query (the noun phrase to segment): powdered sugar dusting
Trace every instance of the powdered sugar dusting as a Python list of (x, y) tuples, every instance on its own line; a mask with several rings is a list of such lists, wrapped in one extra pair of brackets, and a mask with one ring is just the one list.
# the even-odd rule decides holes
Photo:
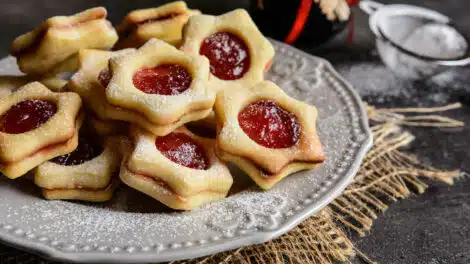
[(250, 65), (250, 59), (247, 46), (244, 41), (234, 34), (229, 32), (218, 32), (204, 39), (201, 45), (200, 54), (206, 56), (210, 62), (210, 72), (222, 80), (233, 80), (241, 78), (247, 72)]
[(166, 152), (168, 156), (173, 157), (173, 158), (178, 161), (176, 162), (184, 166), (186, 166), (190, 164), (191, 160), (193, 160), (195, 156), (197, 156), (196, 150), (196, 146), (188, 143), (184, 143), (176, 148), (176, 149)]
[[(55, 237), (60, 242), (76, 243), (83, 245), (149, 246), (161, 244), (168, 244), (181, 240), (181, 236), (187, 239), (194, 235), (204, 231), (208, 235), (214, 234), (214, 230), (228, 231), (236, 227), (254, 228), (263, 226), (266, 221), (275, 222), (276, 216), (279, 216), (278, 210), (282, 208), (287, 201), (280, 193), (265, 198), (263, 193), (253, 189), (242, 193), (224, 202), (217, 202), (189, 212), (178, 212), (170, 210), (148, 197), (128, 188), (122, 188), (117, 191), (116, 196), (113, 200), (105, 204), (91, 204), (62, 201), (46, 201), (34, 196), (29, 198), (29, 202), (16, 206), (10, 206), (5, 198), (0, 199), (0, 208), (4, 214), (0, 217), (0, 221), (28, 226), (27, 233), (46, 234), (50, 237)], [(32, 183), (24, 181), (23, 185), (26, 190), (34, 191)], [(222, 223), (232, 222), (233, 228), (228, 228)], [(258, 218), (253, 215), (263, 216)]]
[(191, 74), (189, 72), (184, 66), (175, 64), (162, 64), (164, 65), (159, 65), (153, 68), (146, 68), (140, 69), (133, 75), (133, 83), (136, 88), (146, 93), (150, 94), (173, 95), (177, 95), (185, 91), (190, 87), (192, 80)]
[(270, 148), (287, 148), (292, 146), (297, 142), (300, 137), (300, 126), (295, 116), (291, 113), (278, 105), (275, 101), (269, 100), (260, 100), (247, 106), (241, 110), (238, 116), (238, 119), (240, 126), (249, 137), (260, 145)]
[(171, 133), (167, 135), (162, 137), (157, 137), (156, 142), (156, 146), (159, 151), (166, 157), (174, 162), (183, 166), (195, 169), (202, 170), (207, 169), (209, 165), (206, 156), (204, 148), (201, 146), (187, 135), (182, 133)]

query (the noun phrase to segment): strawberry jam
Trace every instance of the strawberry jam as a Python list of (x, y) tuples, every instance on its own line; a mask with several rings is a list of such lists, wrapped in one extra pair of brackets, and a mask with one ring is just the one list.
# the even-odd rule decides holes
[(101, 145), (98, 140), (90, 135), (86, 134), (80, 134), (79, 138), (78, 147), (72, 152), (68, 154), (62, 155), (50, 160), (50, 161), (60, 165), (67, 166), (79, 165), (85, 163), (85, 162), (93, 159), (101, 154), (103, 150)]
[(26, 132), (34, 129), (39, 127), (43, 124), (47, 122), (57, 111), (57, 107), (55, 103), (47, 101), (39, 100), (25, 100), (14, 105), (8, 110), (0, 116), (0, 131), (5, 133), (12, 134), (18, 134)]
[(111, 75), (108, 68), (104, 68), (106, 69), (101, 70), (99, 74), (98, 79), (99, 83), (104, 87), (107, 87), (110, 81), (111, 77)]
[(152, 68), (144, 68), (137, 71), (133, 77), (133, 83), (136, 88), (148, 94), (173, 95), (177, 95), (183, 92), (189, 88), (192, 81), (192, 77), (188, 70), (184, 66), (175, 64), (165, 64)]
[(241, 128), (251, 139), (260, 145), (269, 148), (287, 148), (293, 146), (299, 140), (300, 134), (300, 127), (295, 116), (280, 106), (274, 100), (259, 100), (249, 105), (242, 109), (238, 116), (238, 120)]
[(229, 32), (218, 32), (204, 39), (201, 45), (199, 52), (202, 55), (207, 57), (210, 62), (210, 69), (211, 73), (220, 79), (225, 80), (234, 80), (242, 78), (248, 70), (250, 66), (250, 56), (248, 48), (245, 42), (236, 35)]
[(183, 133), (174, 132), (162, 137), (157, 137), (155, 144), (158, 150), (167, 158), (176, 163), (189, 168), (201, 170), (205, 170), (208, 169), (208, 161), (206, 157), (204, 148), (187, 135)]

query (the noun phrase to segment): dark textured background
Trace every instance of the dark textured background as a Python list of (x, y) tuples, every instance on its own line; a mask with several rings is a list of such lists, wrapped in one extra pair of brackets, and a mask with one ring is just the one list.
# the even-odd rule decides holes
[[(423, 195), (399, 202), (393, 206), (376, 221), (371, 233), (367, 237), (356, 240), (356, 246), (379, 263), (394, 264), (444, 264), (451, 263), (466, 264), (470, 262), (470, 180), (464, 180), (453, 186), (435, 184)], [(90, 7), (101, 5), (108, 7), (110, 20), (115, 24), (129, 11), (133, 9), (155, 6), (165, 1), (147, 0), (118, 0), (98, 1), (62, 0), (23, 0), (11, 1), (1, 0), (0, 5), (0, 56), (8, 55), (11, 40), (16, 36), (31, 29), (40, 23), (44, 18), (56, 15), (68, 15)], [(419, 128), (411, 130), (417, 138), (408, 151), (417, 155), (421, 160), (438, 167), (450, 169), (460, 169), (470, 173), (470, 130), (468, 126), (461, 129), (435, 129)], [(429, 82), (412, 83), (408, 92), (412, 95), (406, 97), (396, 96), (365, 96), (365, 100), (374, 105), (383, 106), (433, 106), (458, 101), (464, 104), (464, 108), (447, 113), (451, 116), (470, 124), (470, 68), (456, 70), (457, 76), (447, 86), (437, 86)], [(368, 29), (366, 15), (354, 9), (356, 30), (353, 45), (346, 44), (345, 32), (337, 37), (327, 45), (320, 48), (315, 48), (308, 51), (328, 59), (337, 67), (367, 62), (380, 62), (373, 50), (374, 44), (372, 35)], [(436, 9), (452, 17), (457, 25), (461, 27), (465, 36), (470, 36), (470, 19), (468, 11), (470, 7), (468, 0), (408, 0), (406, 1), (382, 1), (392, 3), (405, 3), (421, 5)], [(211, 0), (186, 1), (191, 7), (200, 9), (206, 13), (219, 14), (237, 7), (248, 7), (250, 0), (215, 1)], [(3, 254), (7, 248), (0, 245), (0, 263), (16, 263), (12, 256)], [(37, 261), (17, 251), (25, 261)], [(436, 102), (434, 95), (439, 95), (444, 101)]]

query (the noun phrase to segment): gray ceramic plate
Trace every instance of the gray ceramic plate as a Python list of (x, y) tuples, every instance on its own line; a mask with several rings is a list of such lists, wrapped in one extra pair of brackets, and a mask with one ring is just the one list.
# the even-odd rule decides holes
[[(58, 260), (82, 262), (158, 262), (193, 258), (263, 242), (281, 235), (326, 205), (341, 193), (356, 173), (364, 155), (371, 145), (372, 139), (368, 126), (365, 111), (358, 96), (347, 82), (340, 77), (328, 62), (275, 41), (276, 54), (275, 62), (267, 77), (277, 83), (291, 96), (317, 106), (319, 111), (318, 130), (328, 158), (327, 162), (317, 169), (293, 174), (269, 191), (262, 191), (254, 187), (246, 176), (234, 169), (237, 192), (224, 200), (190, 212), (172, 212), (146, 196), (124, 187), (118, 190), (113, 201), (103, 205), (61, 201), (45, 201), (32, 183), (26, 179), (13, 181), (0, 177), (0, 239), (5, 243)], [(0, 74), (19, 74), (14, 59), (10, 57), (0, 61)]]

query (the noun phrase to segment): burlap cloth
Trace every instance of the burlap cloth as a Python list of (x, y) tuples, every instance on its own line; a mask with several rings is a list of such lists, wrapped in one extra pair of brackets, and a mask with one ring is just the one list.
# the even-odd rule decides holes
[[(374, 143), (372, 148), (367, 154), (357, 175), (341, 196), (334, 200), (331, 204), (314, 215), (289, 232), (278, 238), (263, 244), (245, 247), (239, 249), (185, 262), (173, 262), (174, 264), (191, 263), (197, 264), (228, 263), (293, 263), (308, 264), (312, 263), (327, 264), (338, 262), (344, 262), (349, 263), (350, 258), (354, 256), (360, 257), (365, 263), (375, 263), (362, 253), (355, 247), (344, 230), (351, 230), (361, 236), (366, 235), (379, 213), (387, 209), (389, 205), (395, 201), (409, 197), (413, 193), (423, 193), (428, 186), (423, 180), (433, 180), (452, 184), (461, 175), (460, 171), (444, 171), (421, 163), (412, 155), (403, 153), (400, 148), (407, 146), (414, 140), (414, 136), (402, 127), (407, 126), (438, 127), (454, 127), (463, 126), (463, 123), (436, 113), (459, 108), (461, 104), (455, 104), (433, 108), (411, 108), (377, 109), (366, 104), (374, 138)], [(0, 245), (0, 263), (51, 263), (31, 254), (5, 246)]]

